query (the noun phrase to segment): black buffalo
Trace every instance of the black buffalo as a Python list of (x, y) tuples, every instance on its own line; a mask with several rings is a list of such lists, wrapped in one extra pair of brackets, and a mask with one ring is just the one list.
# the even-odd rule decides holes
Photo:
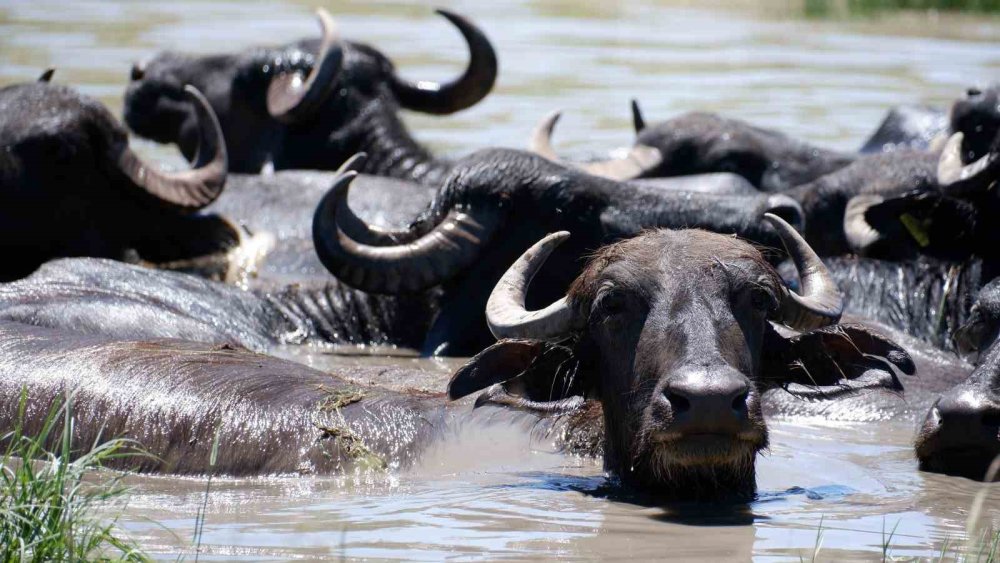
[[(623, 484), (674, 499), (747, 498), (755, 492), (755, 456), (767, 443), (767, 430), (761, 405), (762, 393), (778, 388), (816, 400), (876, 389), (900, 389), (893, 365), (910, 374), (914, 366), (906, 353), (892, 342), (860, 325), (838, 325), (842, 299), (818, 257), (792, 228), (778, 217), (768, 214), (803, 276), (802, 295), (789, 292), (756, 248), (736, 239), (696, 230), (675, 231), (655, 230), (599, 250), (563, 298), (535, 312), (524, 308), (530, 281), (568, 233), (551, 234), (524, 253), (497, 284), (486, 308), (491, 331), (502, 340), (481, 353), (455, 374), (449, 385), (449, 396), (458, 398), (488, 387), (477, 404), (497, 403), (525, 410), (550, 413), (576, 410), (587, 396), (602, 403), (604, 464)], [(804, 332), (793, 336), (777, 331), (771, 322)]]
[(941, 395), (928, 411), (920, 430), (916, 443), (916, 452), (921, 469), (972, 478), (1000, 480), (1000, 470), (988, 476), (991, 466), (1000, 456), (1000, 280), (995, 280), (983, 288), (971, 312), (969, 322), (954, 335), (962, 351), (977, 354), (976, 366), (968, 378)]
[[(71, 448), (75, 453), (114, 436), (135, 440), (150, 456), (117, 459), (114, 465), (137, 470), (187, 474), (223, 473), (232, 475), (317, 474), (398, 469), (412, 463), (432, 440), (443, 435), (455, 408), (447, 404), (440, 393), (403, 393), (358, 383), (293, 362), (255, 353), (233, 345), (214, 345), (174, 339), (117, 338), (0, 321), (0, 427), (7, 429), (17, 426), (22, 396), (24, 401), (23, 431), (30, 436), (38, 432), (53, 405), (71, 396), (74, 419)], [(392, 368), (353, 368), (353, 375), (362, 380), (392, 377)], [(217, 462), (210, 466), (214, 440), (218, 440)]]
[(0, 248), (5, 256), (0, 278), (11, 279), (26, 275), (47, 259), (63, 256), (91, 256), (160, 262), (216, 252), (219, 238), (205, 233), (234, 232), (216, 218), (193, 215), (217, 198), (223, 188), (228, 164), (219, 126), (208, 104), (196, 90), (189, 88), (182, 93), (196, 114), (192, 142), (199, 151), (194, 170), (166, 173), (142, 161), (129, 147), (126, 132), (102, 104), (66, 87), (43, 82), (13, 85), (0, 89), (0, 144), (5, 148), (0, 153)]
[(402, 295), (436, 291), (440, 310), (421, 348), (428, 353), (473, 354), (491, 341), (482, 312), (491, 288), (511, 262), (540, 237), (551, 230), (568, 229), (576, 236), (552, 258), (559, 266), (549, 269), (536, 283), (538, 300), (560, 295), (580, 270), (582, 257), (602, 246), (653, 227), (699, 227), (723, 233), (736, 234), (763, 244), (778, 245), (776, 233), (759, 219), (765, 212), (774, 212), (801, 226), (798, 205), (781, 194), (723, 195), (676, 191), (612, 181), (564, 167), (523, 151), (491, 149), (480, 151), (458, 161), (429, 208), (408, 229), (383, 229), (362, 221), (345, 202), (354, 172), (343, 175), (317, 209), (312, 228), (316, 252), (327, 269), (344, 283), (367, 292)]
[(431, 301), (371, 295), (331, 282), (320, 284), (287, 284), (247, 291), (231, 285), (183, 273), (146, 268), (109, 260), (73, 258), (49, 261), (27, 278), (0, 285), (0, 320), (73, 331), (85, 335), (100, 335), (121, 340), (163, 338), (181, 339), (216, 345), (234, 345), (257, 352), (269, 352), (282, 345), (379, 344), (419, 345), (435, 312)]
[(401, 78), (388, 58), (368, 45), (341, 40), (331, 17), (321, 9), (322, 40), (302, 40), (283, 46), (253, 49), (240, 54), (195, 57), (173, 52), (165, 52), (134, 68), (125, 97), (125, 121), (135, 133), (165, 143), (175, 142), (190, 159), (197, 153), (195, 110), (182, 96), (184, 85), (191, 84), (203, 91), (218, 115), (228, 147), (231, 171), (256, 173), (269, 164), (275, 169), (289, 168), (334, 170), (356, 152), (367, 152), (370, 158), (362, 172), (430, 183), (438, 182), (448, 169), (448, 162), (436, 158), (411, 137), (397, 114), (400, 107), (435, 114), (448, 114), (472, 106), (489, 93), (497, 75), (496, 55), (486, 36), (466, 18), (445, 10), (437, 11), (457, 27), (470, 46), (470, 63), (462, 76), (448, 83), (414, 82)]
[[(829, 150), (796, 140), (776, 131), (755, 126), (742, 121), (702, 112), (689, 113), (667, 121), (647, 126), (637, 104), (633, 101), (633, 118), (637, 139), (624, 157), (580, 165), (592, 173), (619, 180), (724, 172), (739, 174), (763, 191), (781, 191), (814, 181), (866, 156)], [(960, 132), (967, 136), (963, 144), (963, 161), (971, 162), (983, 157), (1000, 127), (1000, 107), (996, 103), (999, 87), (993, 86), (983, 90), (972, 87), (963, 99), (954, 102), (949, 118), (926, 110), (910, 108), (891, 112), (863, 148), (861, 152), (882, 153), (898, 150), (909, 152), (934, 152), (948, 135)], [(553, 159), (558, 159), (549, 139), (559, 114), (555, 113), (544, 119), (536, 129), (531, 142), (533, 150)]]
[[(781, 191), (813, 180), (853, 162), (855, 155), (825, 149), (793, 139), (779, 132), (755, 126), (743, 121), (703, 112), (692, 112), (648, 127), (640, 112), (637, 102), (632, 101), (634, 125), (637, 137), (635, 143), (623, 157), (579, 165), (590, 173), (618, 180), (626, 180), (725, 172), (741, 176), (763, 191)], [(560, 113), (553, 113), (541, 122), (532, 136), (531, 146), (534, 151), (549, 158), (557, 159), (549, 140)]]

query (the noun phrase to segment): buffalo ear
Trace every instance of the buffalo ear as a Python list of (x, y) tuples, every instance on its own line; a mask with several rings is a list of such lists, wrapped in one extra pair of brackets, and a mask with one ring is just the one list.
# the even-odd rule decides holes
[(764, 346), (765, 354), (762, 359), (762, 381), (771, 387), (783, 387), (798, 394), (829, 398), (866, 389), (881, 388), (900, 392), (902, 388), (894, 374), (895, 369), (910, 376), (915, 372), (915, 365), (908, 353), (895, 342), (864, 325), (852, 323), (846, 323), (824, 327), (787, 338), (781, 336), (772, 329), (766, 333)]
[(511, 380), (527, 370), (545, 349), (546, 343), (534, 340), (507, 339), (499, 341), (484, 350), (471, 359), (453, 375), (447, 386), (448, 397), (453, 401), (496, 384)]

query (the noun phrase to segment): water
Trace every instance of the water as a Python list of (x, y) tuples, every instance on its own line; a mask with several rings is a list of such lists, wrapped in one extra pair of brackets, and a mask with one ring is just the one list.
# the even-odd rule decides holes
[[(416, 468), (387, 475), (320, 478), (215, 479), (208, 500), (203, 546), (206, 559), (279, 560), (346, 556), (438, 560), (446, 557), (615, 559), (634, 558), (737, 560), (811, 559), (818, 544), (822, 560), (879, 559), (888, 535), (892, 556), (936, 559), (944, 544), (962, 545), (968, 509), (982, 484), (918, 472), (911, 451), (914, 423), (826, 424), (821, 421), (781, 421), (772, 423), (772, 449), (757, 466), (761, 499), (749, 506), (670, 509), (644, 507), (606, 496), (599, 462), (556, 455), (547, 440), (507, 428), (469, 428), (448, 437)], [(640, 98), (649, 121), (696, 109), (722, 111), (842, 150), (857, 148), (893, 103), (926, 103), (943, 106), (970, 85), (1000, 78), (1000, 18), (927, 13), (826, 20), (802, 20), (797, 2), (697, 2), (437, 1), (479, 21), (498, 48), (502, 67), (497, 91), (473, 109), (445, 118), (405, 115), (417, 137), (441, 153), (459, 154), (483, 145), (523, 146), (535, 121), (553, 108), (565, 110), (554, 142), (567, 155), (598, 154), (632, 141), (628, 99)], [(130, 63), (167, 48), (206, 53), (314, 34), (313, 1), (223, 1), (141, 2), (5, 0), (0, 5), (0, 84), (33, 79), (47, 66), (58, 66), (56, 79), (97, 97), (118, 113)], [(348, 38), (371, 42), (389, 55), (408, 78), (440, 80), (454, 75), (466, 61), (459, 35), (432, 13), (429, 2), (407, 2), (326, 2)], [(188, 548), (206, 481), (146, 476), (128, 479), (136, 489), (121, 525), (157, 556), (171, 560)], [(397, 356), (379, 359), (309, 354), (284, 349), (281, 354), (341, 372), (358, 363), (388, 362), (426, 368), (427, 375), (400, 385), (441, 389), (454, 363)], [(1000, 528), (1000, 486), (991, 486), (983, 521)], [(138, 150), (175, 164), (180, 162), (174, 150), (139, 141)]]

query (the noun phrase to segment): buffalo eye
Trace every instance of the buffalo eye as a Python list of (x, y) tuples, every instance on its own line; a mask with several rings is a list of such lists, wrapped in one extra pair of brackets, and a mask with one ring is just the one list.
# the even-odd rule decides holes
[(754, 287), (750, 289), (750, 302), (754, 309), (766, 313), (773, 313), (778, 307), (778, 301), (772, 292), (765, 288), (761, 287)]
[(620, 313), (625, 310), (627, 303), (627, 295), (623, 291), (613, 288), (608, 288), (599, 292), (592, 308), (593, 312), (597, 318), (606, 318)]

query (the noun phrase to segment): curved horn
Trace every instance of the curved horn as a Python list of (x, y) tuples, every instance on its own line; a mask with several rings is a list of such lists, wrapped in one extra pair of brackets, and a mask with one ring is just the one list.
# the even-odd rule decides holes
[(551, 138), (556, 124), (561, 116), (561, 112), (554, 111), (543, 118), (536, 126), (532, 133), (529, 143), (529, 150), (551, 161), (585, 171), (590, 174), (619, 181), (625, 181), (639, 178), (660, 165), (663, 159), (660, 151), (656, 148), (641, 144), (636, 144), (632, 146), (624, 157), (620, 158), (584, 163), (568, 163), (559, 158), (551, 144)]
[(535, 127), (531, 135), (529, 142), (529, 150), (553, 162), (562, 163), (551, 144), (551, 138), (553, 131), (561, 116), (561, 111), (555, 110), (546, 115)]
[(987, 190), (1000, 176), (1000, 133), (995, 139), (988, 153), (975, 162), (965, 165), (962, 159), (961, 150), (964, 134), (959, 132), (952, 135), (948, 140), (943, 149), (938, 163), (937, 178), (940, 188), (950, 195), (958, 196), (975, 192)]
[(38, 77), (37, 82), (49, 83), (53, 76), (56, 69), (53, 67), (49, 67)]
[(525, 300), (529, 284), (551, 253), (569, 237), (569, 232), (561, 231), (547, 235), (522, 254), (499, 280), (490, 295), (486, 308), (487, 323), (492, 333), (497, 339), (516, 338), (547, 340), (559, 339), (580, 326), (579, 317), (570, 306), (565, 296), (541, 310), (528, 312), (525, 308)]
[(884, 197), (874, 194), (864, 194), (852, 197), (846, 206), (843, 224), (844, 233), (848, 243), (853, 251), (860, 254), (881, 239), (882, 234), (868, 223), (865, 214), (870, 208), (883, 202)]
[(633, 124), (636, 135), (640, 133), (645, 129), (646, 125), (643, 115), (638, 102), (636, 99), (631, 99), (631, 107), (633, 120)]
[(422, 81), (414, 83), (401, 78), (395, 73), (392, 78), (392, 88), (401, 106), (408, 109), (427, 113), (443, 115), (453, 113), (473, 106), (485, 97), (491, 90), (495, 82), (498, 71), (498, 65), (495, 51), (484, 33), (466, 18), (448, 10), (439, 9), (435, 11), (454, 25), (464, 37), (469, 47), (470, 57), (467, 68), (461, 76), (449, 82), (441, 83)]
[[(367, 292), (389, 294), (422, 291), (446, 281), (475, 260), (483, 247), (493, 236), (501, 217), (500, 209), (482, 209), (475, 212), (455, 208), (434, 228), (423, 234), (415, 228), (405, 232), (392, 232), (384, 236), (355, 216), (358, 223), (347, 228), (338, 221), (345, 215), (341, 209), (347, 206), (348, 188), (358, 173), (351, 171), (336, 177), (331, 189), (321, 201), (315, 213), (313, 223), (313, 238), (316, 251), (321, 261), (330, 272), (344, 283)], [(377, 233), (364, 242), (352, 238), (345, 230), (365, 229)], [(404, 239), (396, 244), (396, 238)]]
[(268, 86), (266, 103), (269, 114), (282, 123), (294, 123), (310, 117), (317, 111), (330, 94), (337, 79), (343, 60), (343, 51), (337, 26), (332, 16), (322, 7), (315, 11), (322, 30), (322, 37), (313, 68), (308, 77), (303, 80), (301, 73), (293, 71), (281, 73), (273, 78)]
[(799, 233), (780, 217), (767, 213), (763, 217), (776, 230), (799, 273), (802, 295), (786, 290), (780, 312), (782, 322), (789, 327), (803, 331), (837, 323), (843, 311), (843, 297), (834, 280), (821, 260)]
[(199, 145), (192, 170), (173, 172), (163, 172), (145, 163), (129, 148), (127, 139), (111, 148), (110, 156), (120, 170), (134, 185), (166, 206), (175, 208), (181, 212), (193, 212), (210, 204), (220, 195), (225, 184), (228, 165), (226, 148), (220, 124), (208, 101), (196, 88), (187, 84), (184, 91), (196, 109), (199, 126)]

